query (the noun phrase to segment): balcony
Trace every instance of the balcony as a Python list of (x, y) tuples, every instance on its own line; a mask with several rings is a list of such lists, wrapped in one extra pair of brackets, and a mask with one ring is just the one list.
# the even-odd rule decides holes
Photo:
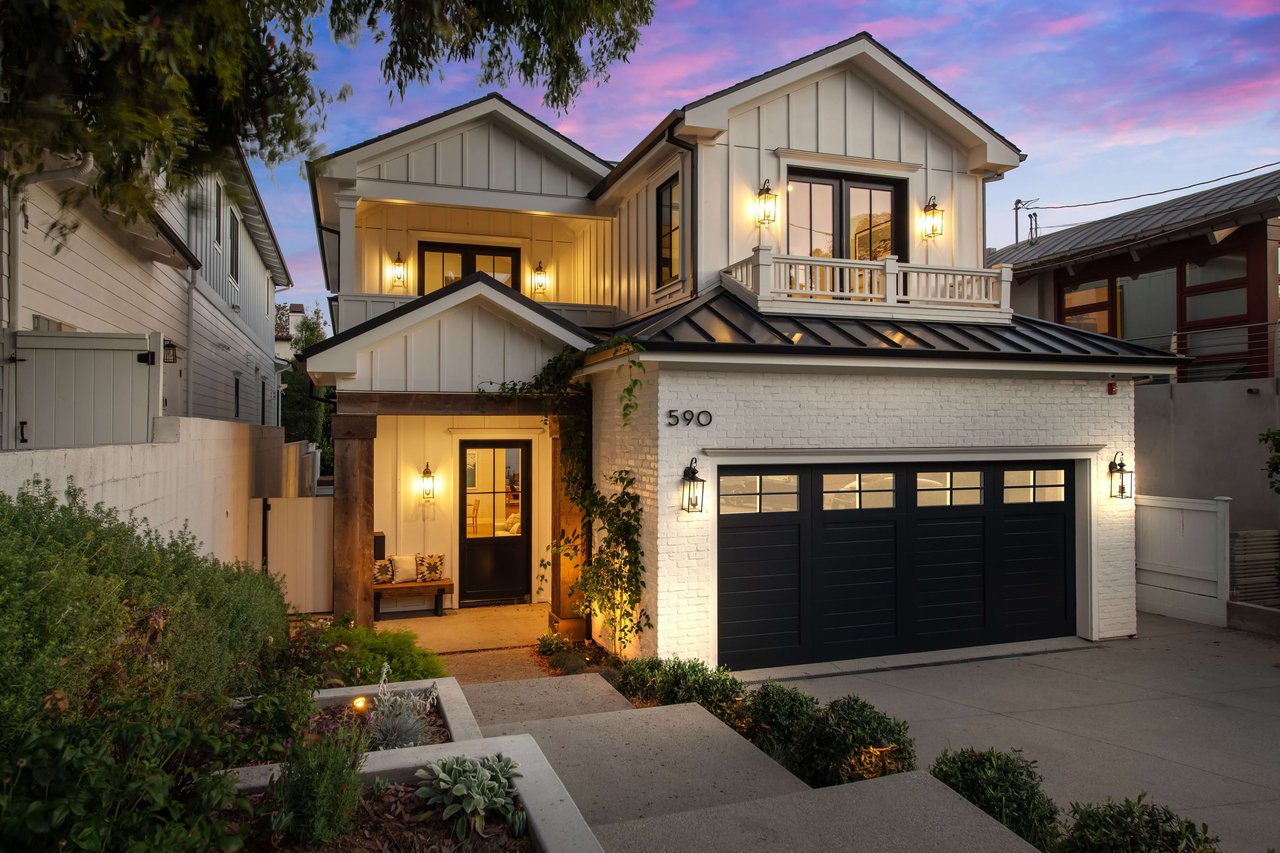
[(797, 315), (876, 316), (894, 319), (987, 323), (1009, 323), (1011, 316), (1012, 267), (1002, 266), (988, 270), (901, 263), (891, 256), (877, 262), (775, 254), (768, 247), (757, 247), (751, 257), (724, 268), (721, 275), (755, 294), (760, 312)]

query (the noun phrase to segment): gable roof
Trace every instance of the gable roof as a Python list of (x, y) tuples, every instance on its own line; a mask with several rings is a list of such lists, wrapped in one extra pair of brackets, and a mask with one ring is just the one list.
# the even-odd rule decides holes
[[(571, 322), (482, 272), (476, 272), (447, 287), (408, 302), (372, 319), (351, 327), (309, 348), (300, 355), (312, 370), (311, 360), (321, 357), (332, 362), (334, 355), (348, 355), (372, 344), (395, 329), (406, 327), (473, 300), (483, 300), (502, 313), (509, 315), (568, 345), (584, 349), (595, 343), (595, 337)], [(329, 368), (327, 364), (315, 369), (324, 372)]]
[(1012, 264), (1019, 273), (1062, 265), (1079, 259), (1117, 253), (1143, 243), (1164, 242), (1223, 227), (1280, 216), (1280, 174), (1278, 170), (1065, 229), (1031, 240), (1025, 240), (997, 250), (988, 256), (988, 264)]
[(1149, 368), (1184, 364), (1190, 360), (1171, 353), (1023, 315), (1014, 315), (1011, 325), (954, 322), (912, 321), (867, 318), (764, 315), (731, 289), (718, 285), (705, 295), (620, 331), (653, 351), (881, 357), (971, 359), (1072, 364), (1107, 364)]

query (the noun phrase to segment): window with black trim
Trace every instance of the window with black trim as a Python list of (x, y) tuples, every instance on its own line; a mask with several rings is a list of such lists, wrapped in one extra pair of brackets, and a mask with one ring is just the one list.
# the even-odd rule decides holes
[(229, 250), (228, 271), (233, 283), (238, 285), (240, 270), (240, 231), (238, 218), (234, 212), (228, 212), (228, 237)]
[(893, 473), (822, 473), (823, 511), (839, 510), (890, 509), (894, 507), (895, 477)]
[(241, 415), (241, 399), (240, 394), (241, 386), (240, 379), (238, 376), (233, 378), (233, 416), (238, 419)]
[(659, 286), (666, 284), (680, 277), (681, 186), (678, 174), (670, 178), (658, 188), (656, 196), (656, 224), (657, 246), (658, 281)]
[(905, 262), (908, 258), (907, 182), (895, 180), (793, 169), (788, 175), (787, 192), (787, 253), (792, 255), (878, 261), (892, 255)]
[(799, 475), (794, 473), (726, 475), (719, 476), (719, 506), (721, 514), (796, 512), (799, 508)]
[(418, 244), (419, 253), (417, 291), (419, 295), (426, 295), (446, 287), (475, 272), (484, 272), (502, 284), (511, 286), (515, 291), (520, 291), (520, 271), (521, 261), (519, 249), (513, 247), (429, 242), (423, 241)]
[(1025, 470), (1007, 470), (1003, 472), (1003, 502), (1007, 504), (1061, 502), (1065, 500), (1065, 471), (1061, 469), (1027, 469)]
[(983, 476), (981, 471), (935, 471), (917, 473), (916, 501), (917, 507), (935, 507), (980, 505), (983, 501)]
[(223, 191), (220, 183), (215, 182), (214, 207), (214, 243), (221, 246), (223, 231)]

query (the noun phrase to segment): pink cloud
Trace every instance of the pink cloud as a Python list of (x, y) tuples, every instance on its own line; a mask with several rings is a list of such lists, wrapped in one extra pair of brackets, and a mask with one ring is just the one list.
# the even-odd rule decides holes
[(1037, 29), (1038, 34), (1046, 37), (1059, 38), (1075, 34), (1084, 30), (1091, 29), (1107, 18), (1104, 12), (1085, 12), (1076, 15), (1047, 21)]

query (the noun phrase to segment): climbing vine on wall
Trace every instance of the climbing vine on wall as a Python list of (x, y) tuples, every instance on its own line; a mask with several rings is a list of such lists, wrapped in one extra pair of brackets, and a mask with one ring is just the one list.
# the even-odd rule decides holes
[[(632, 355), (616, 369), (628, 378), (618, 396), (622, 426), (626, 427), (639, 404), (638, 397), (644, 365), (635, 355), (643, 350), (642, 346), (620, 335), (582, 352), (567, 346), (547, 363), (537, 375), (527, 381), (501, 383), (494, 393), (508, 397), (528, 397), (541, 401), (544, 417), (556, 417), (559, 426), (561, 475), (566, 497), (583, 513), (582, 527), (558, 532), (549, 548), (549, 556), (580, 563), (581, 575), (569, 590), (578, 614), (601, 619), (615, 654), (621, 653), (640, 632), (653, 625), (642, 603), (645, 573), (641, 540), (643, 513), (634, 475), (629, 469), (614, 470), (606, 479), (610, 489), (606, 492), (597, 487), (592, 475), (590, 437), (592, 402), (590, 385), (574, 378), (587, 357), (602, 352)], [(550, 566), (549, 558), (541, 561), (544, 573)]]

